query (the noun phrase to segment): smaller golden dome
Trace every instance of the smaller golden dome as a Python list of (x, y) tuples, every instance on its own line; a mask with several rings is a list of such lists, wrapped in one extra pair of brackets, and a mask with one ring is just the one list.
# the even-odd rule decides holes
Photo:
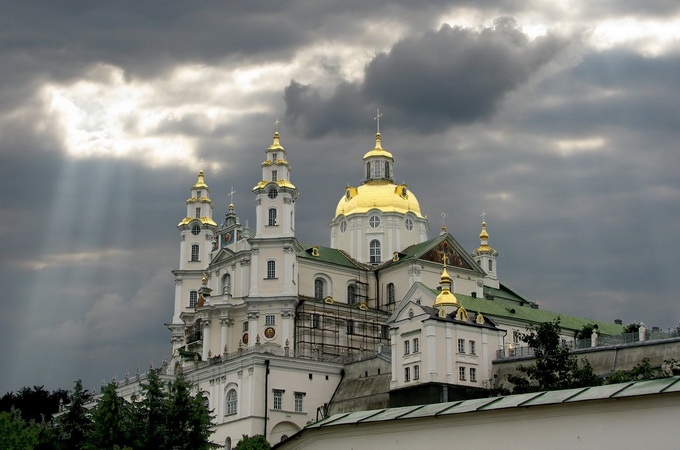
[(208, 189), (208, 186), (205, 184), (204, 179), (204, 174), (203, 169), (199, 171), (198, 179), (196, 183), (192, 188), (193, 189)]
[(488, 239), (489, 237), (488, 233), (486, 229), (486, 222), (482, 222), (482, 230), (479, 236), (480, 239)]
[(284, 147), (282, 147), (279, 140), (280, 136), (278, 130), (274, 135), (272, 145), (267, 149), (270, 151), (280, 151), (284, 150)]
[(485, 220), (482, 224), (482, 229), (479, 236), (480, 240), (480, 245), (474, 253), (475, 254), (482, 254), (491, 253), (495, 250), (489, 246), (488, 243), (489, 236), (486, 227), (486, 223)]
[(376, 139), (375, 148), (364, 155), (363, 159), (366, 160), (367, 158), (379, 156), (380, 157), (384, 157), (388, 158), (393, 159), (393, 155), (389, 152), (383, 149), (381, 145), (381, 137), (380, 133), (376, 133)]
[(446, 305), (457, 305), (457, 299), (450, 289), (452, 284), (453, 279), (451, 278), (446, 269), (446, 262), (444, 262), (444, 267), (440, 278), (441, 292), (438, 294), (434, 304), (435, 307)]

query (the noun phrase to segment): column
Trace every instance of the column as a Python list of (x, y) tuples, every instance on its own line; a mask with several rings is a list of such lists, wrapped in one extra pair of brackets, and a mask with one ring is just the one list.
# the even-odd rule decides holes
[(203, 337), (202, 360), (204, 361), (208, 361), (208, 357), (210, 342), (210, 330), (209, 326), (210, 324), (210, 320), (203, 320), (203, 334), (202, 339)]

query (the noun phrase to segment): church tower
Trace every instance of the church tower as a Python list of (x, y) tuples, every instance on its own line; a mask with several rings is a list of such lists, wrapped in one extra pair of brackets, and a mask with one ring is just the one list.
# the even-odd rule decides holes
[(290, 181), (291, 166), (286, 159), (287, 153), (280, 143), (280, 136), (277, 130), (274, 136), (272, 145), (266, 150), (266, 157), (262, 165), (262, 179), (253, 189), (256, 206), (256, 229), (255, 236), (251, 241), (253, 254), (251, 264), (252, 270), (250, 296), (263, 296), (292, 295), (296, 294), (295, 283), (295, 256), (294, 247), (295, 225), (295, 203), (299, 195), (297, 189)]
[(497, 260), (498, 252), (489, 246), (488, 243), (489, 236), (486, 227), (486, 222), (482, 221), (482, 229), (479, 236), (480, 240), (480, 246), (471, 255), (487, 274), (487, 278), (484, 283), (491, 287), (499, 288), (499, 283), (497, 275)]
[(381, 135), (376, 133), (374, 148), (363, 156), (365, 178), (361, 186), (357, 187), (348, 186), (336, 209), (336, 216), (330, 225), (331, 231), (331, 247), (342, 250), (360, 262), (372, 264), (379, 264), (392, 258), (394, 253), (402, 250), (407, 247), (427, 240), (429, 229), (427, 218), (421, 214), (419, 203), (406, 184), (394, 184), (394, 157), (391, 153), (382, 148)]
[(186, 310), (193, 310), (199, 300), (199, 291), (202, 286), (203, 273), (208, 267), (218, 225), (212, 220), (213, 205), (209, 195), (210, 191), (204, 180), (204, 173), (201, 169), (198, 175), (198, 179), (191, 189), (191, 196), (186, 201), (187, 208), (186, 217), (177, 225), (180, 232), (180, 256), (179, 269), (174, 271), (175, 279), (175, 302), (172, 323), (168, 325), (172, 332), (173, 351), (182, 344), (184, 334), (184, 324), (180, 317), (181, 313)]

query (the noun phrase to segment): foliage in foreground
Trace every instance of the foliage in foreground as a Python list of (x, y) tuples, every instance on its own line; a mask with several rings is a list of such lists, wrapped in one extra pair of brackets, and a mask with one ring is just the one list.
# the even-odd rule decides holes
[(271, 447), (269, 443), (263, 435), (257, 435), (250, 437), (246, 435), (243, 435), (241, 440), (236, 444), (235, 450), (269, 450)]
[(559, 318), (552, 322), (546, 322), (528, 329), (527, 333), (522, 335), (522, 341), (534, 349), (535, 363), (529, 366), (520, 365), (517, 369), (522, 375), (508, 375), (508, 381), (514, 385), (513, 394), (549, 390), (554, 390), (601, 385), (603, 380), (595, 374), (587, 359), (580, 365), (577, 357), (570, 353), (570, 349), (562, 343), (560, 336)]
[(167, 448), (181, 450), (206, 450), (214, 447), (209, 440), (212, 417), (201, 395), (191, 395), (191, 386), (181, 374), (173, 382), (165, 384), (153, 369), (149, 373), (145, 384), (141, 384), (141, 400), (129, 402), (118, 395), (116, 385), (112, 383), (105, 387), (94, 408), (89, 409), (85, 406), (89, 398), (80, 381), (75, 384), (68, 409), (53, 421), (40, 424), (22, 419), (18, 412), (0, 412), (0, 448), (10, 450), (155, 450)]

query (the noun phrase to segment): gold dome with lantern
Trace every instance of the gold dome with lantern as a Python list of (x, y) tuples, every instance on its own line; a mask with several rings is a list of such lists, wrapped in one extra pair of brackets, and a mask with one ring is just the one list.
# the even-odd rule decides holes
[(409, 212), (422, 219), (422, 216), (419, 203), (415, 195), (411, 192), (406, 184), (394, 184), (392, 170), (394, 159), (391, 153), (382, 148), (380, 132), (376, 136), (375, 148), (365, 154), (363, 158), (366, 169), (366, 178), (363, 184), (357, 187), (348, 186), (345, 190), (345, 194), (340, 200), (336, 208), (336, 218), (342, 215), (347, 216), (358, 213), (365, 213), (373, 209), (387, 213), (391, 212), (405, 214)]

